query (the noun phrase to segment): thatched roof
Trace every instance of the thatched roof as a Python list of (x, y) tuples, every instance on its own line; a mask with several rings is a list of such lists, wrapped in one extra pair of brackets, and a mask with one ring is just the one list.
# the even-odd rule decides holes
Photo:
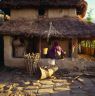
[(35, 8), (39, 8), (41, 5), (46, 8), (54, 7), (58, 7), (71, 8), (77, 8), (77, 13), (83, 17), (84, 17), (85, 14), (87, 9), (87, 2), (83, 0), (2, 0), (0, 3), (0, 7), (3, 8), (30, 8), (28, 7), (32, 8), (30, 7)]
[[(77, 17), (62, 17), (64, 18), (56, 19), (49, 19), (33, 20), (20, 19), (18, 20), (13, 20), (5, 22), (0, 26), (0, 34), (7, 35), (26, 35), (30, 36), (33, 35), (47, 37), (48, 33), (49, 34), (51, 35), (49, 36), (62, 37), (77, 37), (81, 38), (84, 37), (82, 38), (90, 37), (90, 38), (94, 36), (95, 38), (95, 24), (91, 23), (88, 23), (83, 21)], [(50, 24), (51, 24), (51, 28), (50, 29)], [(52, 25), (51, 23), (52, 22)], [(50, 33), (49, 32), (50, 30)]]
[(23, 6), (27, 7), (31, 6), (29, 7), (35, 6), (39, 6), (40, 4), (44, 5), (53, 6), (57, 7), (55, 6), (66, 6), (71, 7), (69, 6), (73, 7), (71, 6), (77, 6), (77, 7), (81, 5), (81, 4), (85, 2), (84, 0), (2, 0), (0, 3), (1, 6), (4, 7), (2, 6), (7, 7), (13, 7), (11, 8), (16, 7), (25, 7)]

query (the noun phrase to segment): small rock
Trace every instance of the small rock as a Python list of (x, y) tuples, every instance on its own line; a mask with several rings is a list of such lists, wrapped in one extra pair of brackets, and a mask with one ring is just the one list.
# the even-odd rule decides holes
[(31, 83), (28, 81), (23, 83), (26, 85), (29, 85)]
[(22, 91), (23, 89), (23, 87), (16, 87), (18, 91), (19, 90)]
[(36, 86), (29, 86), (25, 88), (25, 90), (29, 90), (38, 89), (40, 87)]
[(33, 82), (33, 86), (39, 86), (40, 88), (41, 84), (38, 82)]
[(65, 85), (62, 83), (56, 83), (55, 86), (58, 87)]
[(53, 85), (42, 85), (40, 88), (42, 89), (49, 88), (53, 88)]
[(19, 86), (19, 83), (13, 83), (13, 87), (15, 87)]
[(6, 85), (1, 83), (0, 85), (0, 89), (1, 89)]
[(24, 90), (24, 92), (22, 92), (26, 95), (24, 96), (36, 96), (35, 93), (34, 94), (32, 90)]

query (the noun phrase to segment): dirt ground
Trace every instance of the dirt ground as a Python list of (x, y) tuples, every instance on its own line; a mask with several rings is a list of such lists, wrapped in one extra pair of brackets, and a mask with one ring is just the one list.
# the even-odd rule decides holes
[(66, 70), (61, 70), (61, 74), (60, 71), (55, 74), (50, 78), (49, 78), (42, 80), (38, 80), (34, 78), (29, 76), (25, 71), (25, 70), (18, 69), (12, 68), (13, 69), (9, 68), (3, 67), (5, 68), (0, 69), (0, 96), (95, 96), (95, 76), (90, 74), (85, 74), (82, 72), (66, 72)]
[[(69, 70), (62, 68), (57, 71), (51, 78), (47, 78), (43, 80), (38, 80), (33, 76), (29, 76), (25, 69), (12, 68), (4, 67), (0, 67), (0, 96), (95, 96), (95, 68), (89, 68), (85, 70), (79, 70), (77, 67), (73, 70)], [(78, 64), (80, 64), (79, 66), (84, 63), (87, 64), (93, 63), (92, 66), (95, 63), (93, 58), (87, 56), (81, 55), (78, 60), (73, 61)], [(84, 60), (84, 56), (85, 58), (87, 60)]]

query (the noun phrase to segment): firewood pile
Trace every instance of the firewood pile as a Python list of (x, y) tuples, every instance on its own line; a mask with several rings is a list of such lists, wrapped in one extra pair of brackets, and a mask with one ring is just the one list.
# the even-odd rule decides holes
[(24, 55), (25, 64), (26, 70), (29, 74), (31, 76), (33, 76), (37, 74), (39, 70), (39, 66), (40, 54), (38, 53), (33, 54), (35, 53), (29, 54), (31, 53)]

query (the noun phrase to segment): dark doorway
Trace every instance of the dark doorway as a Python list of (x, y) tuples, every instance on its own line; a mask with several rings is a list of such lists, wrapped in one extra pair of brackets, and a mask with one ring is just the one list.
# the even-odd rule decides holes
[(39, 51), (39, 39), (36, 37), (31, 37), (33, 38), (29, 38), (28, 41), (27, 53), (38, 53)]
[(0, 67), (4, 66), (4, 44), (3, 37), (4, 36), (0, 35)]

